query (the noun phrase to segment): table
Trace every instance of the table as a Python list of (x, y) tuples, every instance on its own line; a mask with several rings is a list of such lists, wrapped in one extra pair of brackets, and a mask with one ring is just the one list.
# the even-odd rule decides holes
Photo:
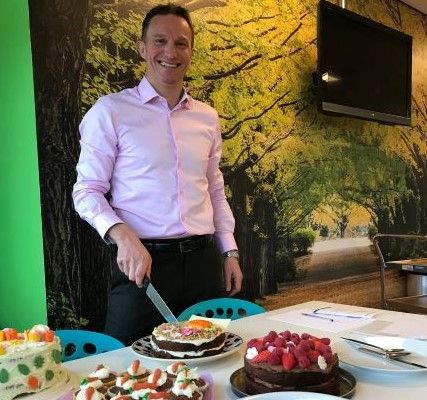
[[(427, 394), (427, 372), (414, 374), (390, 375), (384, 373), (368, 371), (345, 365), (341, 366), (357, 378), (357, 387), (353, 400), (401, 400), (407, 398), (413, 400), (425, 398)], [(329, 337), (334, 341), (345, 332), (337, 334), (295, 325), (290, 322), (279, 322), (269, 318), (273, 316), (291, 310), (314, 309), (327, 306), (338, 307), (345, 307), (338, 304), (316, 301), (312, 301), (237, 320), (231, 322), (228, 330), (239, 335), (246, 341), (254, 337), (260, 337), (272, 330), (281, 331), (288, 329), (294, 332), (308, 332), (320, 337), (325, 336)], [(238, 398), (232, 391), (229, 382), (229, 378), (232, 372), (242, 367), (245, 345), (243, 345), (239, 351), (227, 357), (198, 365), (198, 371), (202, 373), (209, 373), (213, 375), (215, 400), (237, 399)], [(83, 376), (91, 372), (97, 364), (102, 363), (119, 372), (124, 371), (137, 356), (129, 347), (64, 363), (65, 367), (74, 375)], [(377, 312), (377, 318), (389, 322), (404, 321), (403, 328), (409, 332), (411, 328), (416, 327), (423, 329), (427, 339), (427, 316), (423, 315), (403, 313), (393, 311), (363, 308), (363, 310), (369, 310)], [(160, 366), (154, 362), (144, 360), (144, 366), (150, 369)], [(346, 310), (359, 309), (362, 307), (354, 307), (345, 305)]]

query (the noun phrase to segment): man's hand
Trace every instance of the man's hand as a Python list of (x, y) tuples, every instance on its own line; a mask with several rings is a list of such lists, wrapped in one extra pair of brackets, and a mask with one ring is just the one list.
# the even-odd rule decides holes
[(234, 257), (227, 257), (224, 262), (224, 273), (225, 277), (226, 291), (228, 296), (233, 296), (241, 290), (243, 275), (240, 268), (238, 259)]
[(118, 247), (117, 262), (119, 268), (131, 281), (135, 281), (138, 287), (142, 287), (142, 283), (145, 276), (150, 276), (152, 260), (151, 256), (134, 231), (130, 227), (125, 224), (117, 224), (110, 228), (107, 234), (115, 242)]

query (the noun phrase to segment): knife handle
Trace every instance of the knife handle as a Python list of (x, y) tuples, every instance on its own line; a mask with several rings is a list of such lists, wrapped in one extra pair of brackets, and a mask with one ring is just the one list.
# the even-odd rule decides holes
[(147, 291), (148, 286), (150, 283), (150, 279), (146, 276), (145, 278), (144, 276), (143, 285), (142, 287), (145, 292)]

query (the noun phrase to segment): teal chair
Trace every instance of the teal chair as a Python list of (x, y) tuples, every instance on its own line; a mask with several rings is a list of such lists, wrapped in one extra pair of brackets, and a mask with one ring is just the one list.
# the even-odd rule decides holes
[(69, 361), (121, 348), (125, 347), (124, 344), (115, 338), (105, 334), (97, 332), (84, 330), (56, 330), (55, 333), (60, 338), (62, 349), (62, 361)]
[(257, 304), (245, 300), (233, 298), (217, 298), (213, 299), (202, 301), (191, 306), (184, 310), (177, 318), (180, 321), (187, 321), (192, 315), (196, 315), (211, 318), (218, 318), (234, 320), (248, 316), (264, 313), (266, 310)]

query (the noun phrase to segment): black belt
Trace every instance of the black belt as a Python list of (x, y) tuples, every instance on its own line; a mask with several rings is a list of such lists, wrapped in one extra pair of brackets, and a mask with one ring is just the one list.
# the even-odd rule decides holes
[(204, 248), (213, 243), (213, 235), (201, 235), (199, 236), (192, 236), (184, 238), (174, 239), (161, 239), (155, 240), (145, 239), (141, 239), (141, 241), (148, 250), (160, 252), (185, 253), (191, 252), (199, 249)]

